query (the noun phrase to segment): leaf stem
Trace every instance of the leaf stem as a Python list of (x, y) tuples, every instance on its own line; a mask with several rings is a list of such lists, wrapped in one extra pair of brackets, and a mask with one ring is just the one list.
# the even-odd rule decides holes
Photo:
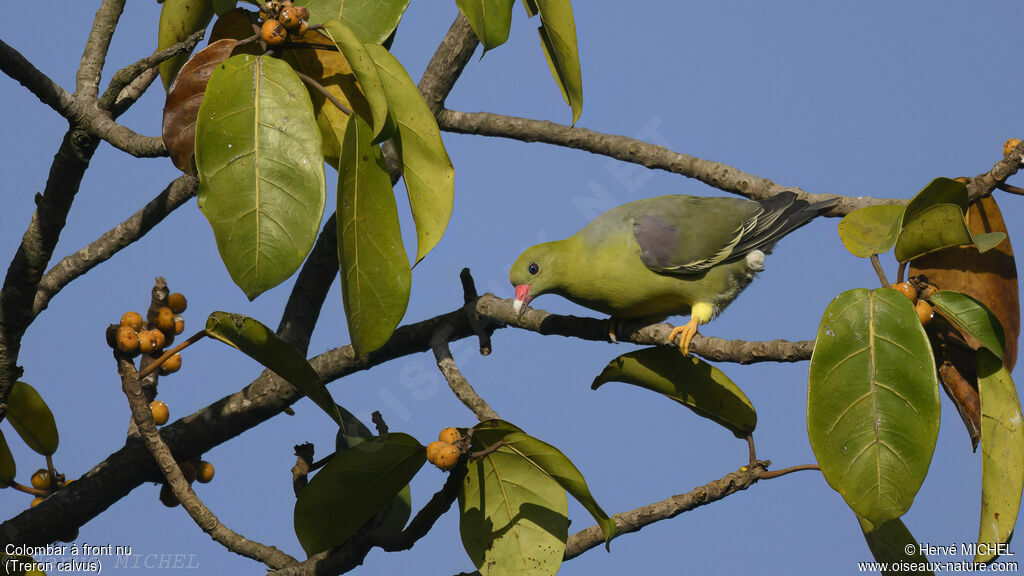
[(164, 362), (175, 354), (207, 336), (205, 329), (198, 332), (174, 348), (165, 352), (154, 361), (139, 372), (138, 376), (140, 380), (152, 373), (161, 366)]
[(747, 434), (746, 439), (748, 445), (749, 461), (749, 465), (752, 466), (757, 462), (756, 451), (754, 441), (752, 434)]
[(500, 448), (505, 445), (504, 440), (500, 440), (488, 448), (477, 452), (470, 453), (469, 458), (472, 460), (478, 460), (496, 451)]
[(20, 492), (36, 496), (44, 497), (48, 495), (47, 491), (40, 490), (33, 487), (23, 485), (13, 481), (8, 486)]
[(1013, 194), (1024, 195), (1024, 188), (1022, 188), (1007, 184), (1005, 182), (1001, 182), (996, 185), (996, 187), (1001, 190)]
[(47, 454), (45, 457), (47, 469), (49, 475), (52, 491), (57, 485), (57, 474), (55, 469), (53, 463), (52, 455)]
[(315, 89), (325, 96), (332, 104), (345, 114), (350, 115), (354, 112), (350, 109), (342, 103), (334, 96), (327, 91), (326, 88), (313, 78), (297, 70), (294, 70), (301, 80), (311, 87)]
[(765, 471), (760, 474), (759, 479), (769, 479), (776, 478), (795, 472), (809, 470), (820, 470), (820, 466), (813, 464), (809, 464), (805, 465), (800, 465), (774, 471)]
[(872, 265), (884, 289), (890, 286), (880, 262), (877, 254), (872, 254), (870, 258)]
[(900, 262), (897, 273), (897, 283), (904, 283), (905, 274), (907, 266), (907, 262)]

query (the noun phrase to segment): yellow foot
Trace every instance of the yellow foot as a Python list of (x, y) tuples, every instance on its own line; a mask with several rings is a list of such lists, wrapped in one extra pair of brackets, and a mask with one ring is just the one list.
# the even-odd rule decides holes
[(618, 344), (616, 333), (621, 329), (625, 322), (625, 319), (620, 318), (610, 317), (607, 321), (609, 342)]
[(679, 346), (680, 350), (683, 355), (688, 355), (689, 344), (697, 333), (699, 323), (697, 319), (691, 319), (687, 324), (673, 328), (668, 337), (668, 342), (673, 343), (678, 335), (679, 339)]

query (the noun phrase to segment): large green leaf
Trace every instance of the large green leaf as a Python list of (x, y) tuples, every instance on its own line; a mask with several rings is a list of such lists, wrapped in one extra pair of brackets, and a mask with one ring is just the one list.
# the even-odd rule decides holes
[[(364, 120), (371, 126), (374, 138), (378, 137), (387, 124), (388, 110), (388, 100), (375, 65), (364, 45), (352, 30), (337, 20), (329, 20), (324, 23), (325, 31), (338, 48), (347, 61), (356, 78), (369, 106), (370, 116), (364, 116)], [(357, 108), (356, 113), (362, 113)]]
[(982, 419), (982, 494), (981, 517), (978, 541), (979, 549), (974, 562), (989, 562), (996, 558), (997, 545), (1008, 542), (1013, 533), (1024, 488), (1024, 417), (1014, 383), (1001, 360), (986, 350), (982, 349), (977, 352), (978, 378)]
[(408, 484), (426, 461), (425, 450), (413, 437), (402, 433), (392, 433), (384, 437), (376, 437), (337, 453), (298, 494), (294, 514), (295, 533), (307, 555), (312, 555), (347, 541), (380, 510), (393, 501)]
[(860, 257), (865, 257), (886, 252), (895, 244), (901, 226), (904, 207), (900, 205), (881, 205), (866, 207), (853, 211), (842, 219), (838, 226), (839, 235), (845, 247), (854, 255)]
[(896, 242), (894, 252), (896, 259), (901, 262), (906, 262), (945, 248), (974, 243), (971, 235), (967, 228), (961, 208), (953, 204), (939, 204), (927, 208), (913, 218), (904, 217), (905, 225)]
[(0, 430), (0, 488), (5, 488), (9, 486), (16, 476), (16, 464), (6, 439)]
[[(467, 473), (459, 494), (460, 512), (460, 531), (465, 549), (482, 576), (548, 576), (555, 573), (561, 565), (568, 533), (568, 507), (565, 489), (543, 470), (508, 446), (504, 446), (467, 466)], [(491, 447), (500, 439), (515, 433), (515, 428), (498, 420), (478, 425), (472, 439), (472, 449), (478, 451)]]
[(739, 438), (747, 437), (755, 429), (757, 419), (755, 410), (748, 398), (721, 370), (696, 357), (681, 357), (676, 349), (662, 347), (652, 347), (622, 355), (610, 362), (592, 384), (594, 390), (608, 382), (623, 382), (636, 385), (662, 394), (689, 408), (699, 415), (710, 419), (732, 431)]
[[(902, 567), (906, 563), (912, 563), (916, 565), (923, 565), (928, 562), (928, 558), (921, 552), (918, 542), (899, 518), (890, 520), (876, 528), (869, 522), (858, 516), (859, 522), (866, 541), (876, 561), (891, 566), (898, 564)], [(918, 574), (934, 574), (929, 570), (902, 571), (891, 569), (881, 571), (884, 576), (890, 576), (907, 573)], [(908, 555), (907, 551), (912, 549), (913, 553)]]
[(42, 455), (53, 455), (59, 447), (59, 436), (54, 417), (48, 406), (37, 391), (31, 385), (18, 381), (13, 385), (8, 397), (8, 420), (25, 443), (34, 451)]
[(935, 179), (924, 188), (907, 204), (904, 217), (904, 222), (908, 223), (933, 206), (940, 204), (953, 204), (959, 207), (962, 213), (966, 213), (969, 203), (968, 191), (965, 184), (948, 178), (941, 177)]
[(543, 50), (550, 69), (562, 93), (563, 97), (572, 110), (572, 124), (576, 123), (582, 111), (583, 95), (581, 71), (579, 59), (575, 24), (570, 0), (535, 0), (533, 6), (540, 12), (541, 24), (538, 30)]
[(309, 25), (322, 24), (331, 19), (337, 19), (350, 28), (363, 43), (381, 44), (388, 38), (398, 25), (404, 12), (409, 4), (410, 0), (296, 0), (292, 3), (297, 6), (306, 6), (310, 12)]
[(515, 0), (456, 0), (456, 4), (469, 21), (471, 26), (484, 48), (485, 52), (506, 42), (509, 36), (512, 12)]
[(333, 420), (341, 426), (342, 419), (328, 389), (320, 383), (319, 376), (303, 355), (294, 347), (257, 320), (245, 316), (218, 311), (210, 314), (205, 328), (208, 335), (236, 348), (276, 373), (317, 404)]
[(537, 466), (552, 478), (587, 509), (595, 519), (604, 534), (607, 548), (616, 531), (616, 523), (605, 513), (591, 493), (583, 476), (571, 461), (555, 447), (540, 440), (521, 432), (513, 432), (503, 437), (503, 442), (522, 457)]
[(844, 292), (830, 303), (821, 322), (810, 364), (807, 415), (809, 439), (826, 480), (857, 514), (878, 526), (907, 512), (927, 473), (937, 438), (940, 414), (938, 385), (929, 341), (910, 301), (902, 293), (886, 288), (872, 291), (859, 289)]
[(393, 139), (403, 167), (403, 176), (417, 232), (416, 264), (438, 243), (445, 231), (453, 208), (454, 192), (454, 170), (433, 114), (427, 106), (415, 84), (397, 59), (382, 47), (368, 44), (366, 48), (377, 67), (398, 132)]
[(1005, 333), (999, 321), (992, 312), (980, 302), (965, 294), (949, 290), (942, 290), (932, 294), (929, 300), (936, 310), (956, 327), (960, 332), (973, 338), (1002, 360), (1005, 348)]
[[(196, 32), (206, 28), (214, 15), (214, 8), (211, 0), (164, 0), (158, 26), (158, 39), (157, 50), (163, 50), (183, 41)], [(189, 54), (183, 53), (161, 63), (158, 68), (165, 90), (168, 89), (180, 69), (189, 58)]]
[(209, 80), (196, 125), (196, 164), (199, 174), (198, 203), (212, 226), (221, 256), (234, 282), (252, 299), (290, 277), (301, 264), (314, 243), (325, 206), (325, 181), (320, 136), (308, 92), (289, 65), (277, 58), (236, 55), (222, 63)]
[(396, 204), (383, 155), (378, 146), (372, 144), (372, 131), (359, 115), (352, 114), (345, 131), (339, 168), (337, 233), (343, 303), (352, 344), (357, 356), (368, 353), (385, 344), (403, 317), (408, 303), (411, 287), (411, 270), (402, 241)]

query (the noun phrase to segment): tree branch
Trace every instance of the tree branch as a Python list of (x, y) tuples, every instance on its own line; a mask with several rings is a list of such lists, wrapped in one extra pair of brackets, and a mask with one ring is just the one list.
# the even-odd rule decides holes
[(29, 62), (23, 55), (0, 39), (0, 70), (25, 87), (42, 102), (50, 107), (62, 116), (68, 117), (68, 110), (74, 105), (74, 96), (68, 92)]
[(571, 127), (550, 122), (486, 113), (467, 113), (445, 109), (437, 115), (440, 128), (452, 132), (513, 139), (525, 142), (540, 142), (594, 153), (655, 169), (663, 170), (698, 180), (717, 189), (754, 199), (767, 198), (789, 190), (810, 203), (835, 199), (839, 202), (824, 212), (824, 216), (841, 217), (856, 209), (870, 205), (906, 203), (905, 201), (864, 197), (849, 197), (831, 194), (810, 194), (798, 188), (781, 186), (767, 179), (743, 172), (728, 165), (675, 152), (664, 147), (626, 137), (601, 133), (583, 128)]
[(191, 53), (205, 35), (206, 29), (196, 32), (181, 42), (143, 58), (115, 73), (103, 95), (99, 99), (100, 108), (108, 109), (115, 103), (120, 93), (146, 71), (155, 68), (161, 63), (180, 54)]
[(967, 184), (970, 201), (974, 201), (990, 194), (1010, 177), (1018, 172), (1024, 162), (1024, 142), (1020, 142), (1012, 151), (997, 162), (992, 169), (969, 180)]
[(98, 87), (111, 39), (125, 5), (125, 0), (104, 0), (95, 15), (91, 31), (86, 43), (76, 77), (76, 93), (85, 99), (94, 100), (98, 92)]
[(431, 111), (436, 115), (443, 109), (444, 101), (469, 61), (479, 42), (467, 19), (460, 11), (429, 63), (417, 87)]
[(214, 540), (232, 552), (261, 562), (274, 569), (297, 563), (296, 559), (274, 547), (249, 540), (225, 526), (214, 515), (199, 499), (184, 476), (172, 453), (157, 431), (147, 399), (144, 394), (133, 361), (118, 357), (118, 371), (122, 380), (122, 388), (129, 402), (133, 419), (143, 441), (178, 500), (200, 528)]
[(96, 266), (108, 260), (124, 248), (139, 240), (168, 215), (195, 195), (198, 183), (197, 179), (188, 175), (182, 175), (167, 186), (160, 194), (132, 216), (75, 253), (64, 258), (50, 269), (42, 278), (35, 296), (32, 308), (32, 317), (36, 316), (45, 309), (52, 298), (67, 285)]
[(446, 325), (441, 328), (431, 340), (431, 346), (439, 369), (449, 384), (456, 397), (482, 421), (499, 418), (498, 414), (493, 410), (483, 398), (478, 395), (472, 386), (459, 370), (452, 356), (448, 341), (452, 330), (451, 326)]

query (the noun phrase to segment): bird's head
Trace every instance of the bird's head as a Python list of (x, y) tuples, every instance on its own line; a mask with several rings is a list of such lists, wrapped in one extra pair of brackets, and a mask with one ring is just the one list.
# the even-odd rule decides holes
[(513, 264), (510, 271), (510, 281), (515, 288), (515, 295), (513, 305), (517, 314), (521, 316), (530, 301), (537, 296), (549, 292), (556, 287), (556, 280), (558, 276), (558, 242), (549, 242), (534, 246), (526, 250)]

